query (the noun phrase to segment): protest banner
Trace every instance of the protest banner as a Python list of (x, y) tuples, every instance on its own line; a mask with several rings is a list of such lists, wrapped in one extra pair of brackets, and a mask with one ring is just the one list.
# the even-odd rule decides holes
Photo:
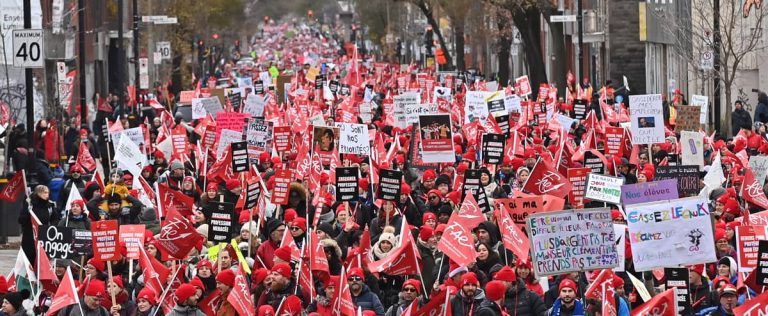
[(264, 110), (271, 97), (272, 96), (268, 94), (264, 95), (260, 94), (254, 94), (252, 93), (247, 95), (244, 101), (243, 106), (243, 113), (247, 113), (251, 117), (264, 117)]
[(691, 95), (690, 105), (696, 106), (700, 107), (700, 119), (699, 123), (702, 124), (707, 124), (707, 112), (709, 105), (708, 100), (708, 96), (695, 95)]
[(756, 275), (757, 281), (756, 283), (763, 286), (768, 286), (768, 240), (760, 240), (758, 243), (758, 256), (756, 269), (758, 270)]
[(135, 144), (139, 147), (143, 146), (145, 142), (145, 138), (142, 127), (135, 127), (133, 128), (125, 129), (118, 131), (114, 132), (110, 132), (111, 138), (113, 144), (119, 144), (124, 136), (129, 139)]
[(394, 122), (394, 126), (404, 129), (408, 126), (406, 115), (406, 108), (412, 108), (421, 104), (421, 94), (414, 92), (407, 92), (393, 96), (394, 114), (395, 118)]
[(591, 151), (586, 151), (584, 154), (584, 162), (583, 166), (586, 168), (590, 168), (590, 172), (594, 174), (604, 174), (606, 169), (603, 160), (597, 155)]
[(171, 130), (171, 138), (173, 147), (173, 151), (174, 155), (180, 157), (188, 152), (188, 145), (189, 143), (187, 135), (186, 129), (183, 125), (178, 125)]
[(735, 227), (737, 257), (738, 271), (741, 272), (751, 272), (757, 266), (759, 245), (758, 241), (768, 239), (768, 232), (766, 229), (768, 226), (762, 225), (741, 225)]
[(766, 175), (768, 175), (768, 156), (758, 155), (760, 156), (750, 156), (748, 164), (750, 168), (751, 168), (757, 182), (761, 184), (765, 182)]
[(656, 181), (668, 179), (677, 179), (678, 191), (681, 198), (684, 197), (694, 196), (698, 195), (701, 189), (701, 183), (699, 173), (699, 167), (695, 165), (681, 165), (677, 166), (660, 166), (655, 169), (655, 173), (654, 180)]
[(220, 159), (224, 153), (227, 148), (233, 143), (242, 142), (243, 138), (242, 132), (226, 129), (221, 131), (220, 137), (218, 141), (218, 145), (216, 149), (216, 157)]
[(423, 115), (419, 116), (419, 134), (421, 141), (421, 148), (422, 157), (425, 162), (455, 162), (455, 156), (452, 136), (451, 123), (451, 118), (449, 114), (441, 114), (437, 115)]
[(632, 143), (634, 145), (663, 143), (665, 134), (662, 105), (662, 98), (660, 94), (654, 94), (650, 95), (629, 95), (629, 104), (631, 104), (630, 112)]
[(577, 99), (573, 101), (573, 109), (572, 116), (573, 118), (578, 120), (582, 120), (587, 117), (586, 116), (587, 110), (587, 105), (586, 100), (578, 99)]
[(234, 209), (234, 205), (231, 203), (210, 201), (210, 220), (208, 230), (208, 240), (214, 242), (215, 244), (228, 241), (232, 237), (233, 231), (233, 223), (236, 219), (233, 219)]
[(439, 114), (438, 105), (433, 103), (434, 104), (413, 104), (409, 103), (405, 105), (403, 113), (406, 121), (406, 126), (419, 122), (418, 120), (419, 116), (424, 115), (434, 115)]
[(733, 309), (733, 314), (741, 316), (761, 316), (768, 315), (768, 292), (764, 292), (752, 298), (745, 301), (744, 304), (738, 306)]
[(102, 221), (91, 222), (92, 242), (94, 258), (103, 261), (109, 261), (118, 260), (120, 257), (118, 246), (118, 220), (102, 220)]
[(336, 200), (341, 202), (344, 201), (354, 201), (359, 195), (358, 175), (359, 171), (357, 167), (338, 167), (336, 170)]
[(518, 96), (526, 96), (531, 95), (532, 91), (529, 79), (527, 75), (525, 75), (515, 79), (515, 90)]
[(247, 181), (246, 190), (246, 195), (244, 205), (244, 209), (251, 209), (257, 204), (259, 196), (261, 193), (261, 185), (257, 178), (252, 178)]
[[(689, 270), (686, 268), (665, 268), (664, 270), (666, 281), (665, 285), (667, 289), (675, 288), (675, 293), (677, 305), (677, 309), (680, 315), (690, 315), (692, 310), (691, 303), (691, 297), (689, 294)], [(698, 117), (696, 117), (697, 121)]]
[(462, 200), (464, 200), (468, 194), (471, 194), (475, 199), (482, 212), (486, 213), (491, 211), (491, 207), (487, 197), (483, 188), (481, 184), (481, 174), (480, 170), (475, 169), (471, 169), (464, 172), (464, 179), (462, 195)]
[(701, 127), (700, 119), (701, 115), (701, 107), (697, 106), (687, 105), (677, 105), (677, 117), (675, 121), (675, 132), (690, 131), (697, 132)]
[(265, 82), (262, 78), (262, 80), (258, 80), (254, 81), (252, 86), (253, 88), (254, 93), (258, 95), (263, 95), (265, 92)]
[(510, 114), (500, 113), (496, 113), (494, 114), (493, 115), (494, 119), (499, 127), (502, 135), (508, 135), (510, 130)]
[(139, 147), (127, 137), (123, 137), (115, 149), (114, 159), (117, 163), (118, 167), (124, 170), (128, 170), (131, 174), (140, 175), (143, 167), (148, 164), (146, 155), (142, 153)]
[(487, 106), (488, 113), (491, 114), (499, 113), (508, 114), (504, 103), (505, 93), (504, 91), (500, 91), (490, 90), (494, 92), (492, 92), (486, 96), (485, 102)]
[(518, 112), (518, 113), (522, 111), (521, 102), (521, 98), (514, 94), (510, 94), (512, 95), (506, 95), (504, 98), (504, 105), (507, 112), (507, 113)]
[(480, 91), (467, 91), (465, 96), (464, 109), (464, 124), (468, 124), (472, 122), (476, 119), (478, 119), (482, 121), (486, 120), (487, 116), (489, 115), (488, 108), (486, 101), (487, 97), (492, 95), (494, 92)]
[(584, 198), (586, 186), (587, 176), (592, 170), (589, 168), (568, 168), (567, 173), (567, 177), (572, 185), (572, 189), (573, 190), (569, 191), (568, 197), (569, 201), (573, 208), (583, 208), (587, 200)]
[(215, 115), (216, 125), (216, 133), (217, 137), (221, 135), (221, 131), (225, 129), (234, 131), (243, 132), (246, 123), (248, 119), (248, 115), (244, 113), (232, 112), (221, 112)]
[(248, 153), (247, 142), (234, 142), (230, 144), (232, 152), (232, 168), (233, 172), (240, 172), (247, 171), (249, 167)]
[(235, 93), (227, 94), (227, 99), (232, 107), (236, 109), (240, 107), (242, 103), (242, 96), (240, 92), (233, 92)]
[(51, 259), (73, 259), (75, 254), (73, 247), (73, 229), (68, 227), (47, 226), (45, 225), (39, 227), (39, 242), (46, 253)]
[(616, 249), (614, 230), (612, 222), (610, 208), (598, 208), (596, 209), (570, 210), (536, 214), (531, 215), (527, 221), (527, 228), (529, 239), (531, 243), (531, 254), (533, 269), (537, 277), (560, 274), (570, 272), (612, 268), (618, 266), (618, 255)]
[(287, 203), (289, 198), (290, 190), (290, 185), (292, 178), (292, 172), (289, 170), (277, 170), (273, 176), (275, 180), (275, 185), (272, 194), (271, 199), (271, 203), (278, 205), (282, 205)]
[(606, 155), (622, 155), (623, 153), (622, 148), (625, 132), (624, 128), (620, 127), (608, 126), (605, 128), (606, 144), (605, 142), (604, 153)]
[(367, 156), (370, 151), (370, 144), (368, 131), (368, 127), (364, 124), (342, 123), (337, 122), (336, 126), (339, 130), (340, 134), (339, 139), (339, 153), (360, 155)]
[(140, 249), (144, 245), (145, 229), (145, 224), (138, 224), (134, 225), (119, 225), (119, 233), (118, 237), (121, 244), (125, 245), (126, 251), (126, 258), (131, 259), (139, 259)]
[[(523, 196), (512, 198), (499, 198), (494, 200), (495, 208), (498, 209), (506, 209), (510, 215), (513, 222), (521, 229), (525, 229), (526, 225), (526, 221), (529, 216), (533, 214), (547, 212), (544, 209), (544, 200), (543, 196), (530, 195), (532, 196)], [(502, 203), (506, 207), (500, 207)]]
[(673, 179), (668, 179), (662, 180), (641, 183), (623, 185), (621, 189), (622, 195), (622, 203), (626, 205), (633, 204), (643, 203), (662, 200), (678, 199), (679, 195), (677, 189), (677, 180)]
[(92, 243), (93, 245), (92, 235), (91, 231), (87, 230), (82, 230), (75, 229), (73, 232), (73, 243), (72, 248), (75, 255), (82, 256), (89, 256), (93, 254), (93, 250)]
[(703, 135), (697, 132), (683, 131), (680, 134), (681, 158), (681, 165), (689, 165), (704, 166), (704, 158)]
[(625, 206), (634, 265), (637, 271), (647, 271), (659, 268), (691, 265), (716, 261), (714, 238), (709, 206), (706, 199), (698, 197), (660, 201)]
[(499, 164), (503, 161), (505, 145), (505, 139), (504, 135), (500, 134), (484, 134), (482, 137), (482, 153), (483, 161), (488, 164)]
[(273, 131), (273, 135), (274, 139), (273, 143), (276, 151), (281, 152), (289, 150), (291, 146), (290, 137), (291, 139), (291, 128), (288, 126), (276, 126)]
[(200, 119), (205, 117), (209, 114), (216, 118), (218, 113), (223, 112), (223, 109), (219, 99), (216, 97), (208, 97), (206, 98), (193, 98), (191, 102), (192, 119)]
[(248, 145), (248, 155), (251, 161), (252, 162), (256, 162), (260, 154), (264, 152), (271, 153), (272, 149), (273, 131), (273, 122), (258, 118), (250, 118), (246, 126), (246, 141)]
[(380, 173), (379, 176), (380, 182), (376, 197), (380, 199), (392, 201), (399, 201), (402, 175), (402, 171), (395, 170), (379, 169)]
[(585, 193), (584, 197), (591, 200), (596, 200), (615, 204), (619, 204), (621, 199), (621, 188), (624, 183), (624, 178), (607, 176), (593, 173), (589, 173), (587, 177)]

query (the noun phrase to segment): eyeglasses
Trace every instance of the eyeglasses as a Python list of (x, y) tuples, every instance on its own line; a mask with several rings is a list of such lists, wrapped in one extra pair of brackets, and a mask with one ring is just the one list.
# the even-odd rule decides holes
[(437, 200), (438, 198), (438, 196), (433, 196), (435, 195), (431, 196), (428, 198), (431, 200)]
[(290, 230), (295, 231), (301, 230), (303, 228), (297, 227), (291, 227)]
[(350, 277), (349, 276), (348, 281), (362, 281), (362, 278), (357, 276), (352, 276), (354, 277)]
[(416, 288), (408, 287), (409, 288), (405, 288), (401, 291), (406, 292), (417, 292), (417, 289)]

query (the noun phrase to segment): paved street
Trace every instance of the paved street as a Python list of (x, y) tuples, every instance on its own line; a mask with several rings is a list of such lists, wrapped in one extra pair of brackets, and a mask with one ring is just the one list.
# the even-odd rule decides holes
[(0, 274), (5, 276), (9, 274), (15, 263), (16, 257), (18, 253), (18, 249), (20, 242), (21, 237), (9, 237), (8, 245), (3, 245), (2, 249), (0, 249)]

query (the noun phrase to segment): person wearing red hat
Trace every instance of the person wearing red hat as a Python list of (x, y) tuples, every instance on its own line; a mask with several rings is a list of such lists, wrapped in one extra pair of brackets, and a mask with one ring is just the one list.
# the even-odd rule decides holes
[(505, 299), (505, 294), (507, 290), (507, 286), (502, 281), (494, 280), (487, 283), (485, 287), (485, 299), (480, 304), (477, 309), (477, 312), (473, 315), (482, 316), (493, 316), (502, 315), (503, 306)]
[(577, 290), (578, 288), (575, 282), (569, 278), (563, 278), (559, 284), (558, 289), (559, 296), (558, 297), (553, 304), (550, 310), (550, 315), (585, 315), (584, 305), (581, 301), (577, 299)]
[(297, 217), (290, 223), (288, 228), (295, 242), (297, 247), (301, 249), (305, 238), (304, 239), (307, 229), (307, 220), (302, 217)]
[(242, 188), (241, 182), (237, 179), (229, 179), (225, 181), (225, 186), (226, 190), (222, 194), (224, 198), (224, 201), (229, 203), (236, 204), (239, 198)]
[(129, 296), (125, 289), (124, 283), (121, 276), (118, 275), (113, 277), (107, 284), (107, 290), (110, 296), (114, 295), (116, 304), (111, 306), (110, 311), (111, 315), (133, 315), (136, 309), (136, 306), (135, 302), (131, 301)]
[(459, 293), (451, 299), (451, 307), (454, 315), (474, 315), (481, 302), (483, 301), (485, 294), (483, 290), (479, 288), (480, 284), (477, 275), (473, 272), (468, 272), (462, 275), (459, 285)]
[(435, 188), (435, 181), (437, 177), (436, 172), (432, 169), (426, 169), (428, 170), (424, 171), (421, 177), (422, 178), (421, 182), (422, 186), (421, 191), (424, 192), (428, 191)]
[(511, 315), (544, 315), (547, 309), (542, 299), (542, 297), (532, 292), (526, 287), (526, 283), (520, 278), (519, 279), (514, 270), (508, 266), (504, 266), (499, 271), (495, 273), (493, 279), (503, 282), (507, 288), (504, 304), (505, 310)]
[[(704, 270), (704, 266), (703, 264), (688, 266), (689, 274), (689, 292), (691, 295), (692, 308), (695, 315), (702, 310), (710, 307), (713, 305), (709, 283), (703, 276)], [(616, 286), (616, 281), (614, 281), (614, 286)]]
[(85, 203), (82, 199), (78, 199), (71, 202), (69, 206), (69, 210), (66, 217), (59, 220), (58, 225), (60, 227), (69, 227), (73, 229), (86, 230), (90, 230), (91, 220), (84, 213), (85, 207)]
[(309, 313), (317, 313), (320, 315), (330, 315), (333, 311), (333, 305), (335, 298), (335, 293), (336, 289), (340, 283), (340, 276), (333, 275), (329, 277), (327, 282), (323, 286), (323, 291), (319, 292), (315, 300), (308, 306), (306, 311)]
[(411, 199), (412, 187), (408, 183), (404, 182), (401, 185), (401, 191), (399, 200), (397, 202), (397, 208), (401, 210), (405, 217), (408, 222), (409, 223), (416, 226), (420, 226), (423, 222), (421, 216), (422, 212), (416, 205), (412, 198)]
[(369, 289), (369, 288), (366, 284), (365, 274), (361, 268), (351, 268), (347, 273), (347, 280), (353, 301), (356, 305), (364, 311), (373, 311), (380, 316), (385, 314), (385, 310), (378, 295)]
[(138, 293), (136, 297), (137, 309), (137, 316), (149, 316), (153, 315), (158, 307), (156, 305), (156, 295), (154, 291), (150, 289), (145, 287)]
[(75, 164), (70, 167), (70, 173), (68, 178), (65, 182), (59, 193), (59, 197), (56, 204), (61, 206), (66, 204), (68, 200), (71, 190), (74, 189), (78, 190), (81, 196), (84, 190), (86, 182), (83, 177), (85, 173), (83, 168), (79, 164)]
[(203, 259), (198, 262), (196, 266), (197, 272), (197, 277), (201, 280), (204, 285), (205, 289), (205, 295), (210, 294), (214, 290), (216, 286), (216, 282), (215, 277), (213, 274), (213, 266), (211, 262), (207, 259)]
[(740, 305), (738, 301), (738, 296), (739, 296), (737, 288), (732, 284), (728, 284), (720, 289), (719, 296), (719, 304), (714, 312), (707, 315), (734, 315), (734, 308)]
[(283, 263), (289, 263), (290, 265), (291, 259), (291, 247), (287, 245), (279, 248), (274, 251), (273, 266), (274, 264)]
[(106, 262), (102, 261), (95, 258), (90, 258), (87, 262), (84, 268), (87, 276), (90, 276), (92, 279), (105, 280), (107, 275), (103, 272), (106, 267)]
[[(222, 297), (228, 297), (228, 296), (235, 284), (236, 275), (231, 269), (227, 269), (220, 272), (216, 277), (216, 287), (219, 291)], [(216, 315), (234, 316), (238, 314), (234, 307), (227, 299), (221, 300), (219, 304), (216, 309)]]
[(416, 300), (418, 300), (413, 310), (417, 310), (423, 305), (421, 300), (419, 299), (422, 289), (421, 282), (415, 279), (409, 279), (403, 282), (400, 292), (398, 296), (398, 302), (389, 307), (386, 313), (387, 316), (399, 316)]
[(205, 192), (200, 198), (198, 204), (201, 208), (205, 208), (209, 202), (214, 201), (218, 201), (219, 189), (218, 183), (214, 182), (207, 182)]
[(79, 307), (73, 304), (67, 307), (63, 310), (59, 312), (59, 315), (71, 315), (75, 313), (80, 316), (80, 308), (82, 308), (84, 315), (108, 315), (109, 311), (101, 304), (103, 300), (109, 299), (105, 287), (104, 282), (95, 279), (91, 279), (86, 286), (82, 301)]
[(180, 285), (174, 292), (177, 304), (167, 316), (179, 316), (186, 315), (205, 316), (205, 314), (199, 309), (197, 305), (199, 298), (196, 293), (196, 288), (190, 284), (186, 283)]
[(258, 308), (258, 316), (275, 316), (275, 311), (273, 307), (269, 305), (263, 305)]
[(284, 297), (285, 298), (298, 292), (305, 306), (309, 300), (308, 294), (304, 291), (300, 285), (296, 284), (291, 267), (288, 263), (279, 263), (272, 266), (269, 277), (271, 281), (269, 290), (262, 293), (258, 299), (257, 306), (264, 305), (271, 305), (276, 311)]
[(259, 164), (258, 164), (257, 168), (259, 172), (265, 172), (270, 169), (272, 168), (272, 162), (270, 153), (266, 152), (262, 152), (258, 157)]
[(436, 226), (437, 224), (437, 217), (435, 213), (429, 212), (425, 212), (422, 216), (422, 222), (423, 224), (433, 228), (433, 230)]
[(728, 239), (724, 228), (716, 228), (714, 235), (717, 258), (729, 257), (736, 258), (736, 252), (735, 247), (733, 247)]

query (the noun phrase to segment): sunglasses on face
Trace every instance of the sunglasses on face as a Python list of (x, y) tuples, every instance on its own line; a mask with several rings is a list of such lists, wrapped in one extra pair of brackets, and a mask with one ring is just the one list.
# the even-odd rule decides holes
[(418, 291), (414, 288), (410, 287), (409, 288), (405, 288), (401, 291), (406, 292), (414, 292)]
[(348, 281), (362, 281), (362, 278), (360, 277), (355, 276), (354, 277), (350, 277), (349, 276)]
[(439, 198), (436, 196), (430, 196), (429, 199), (432, 200), (436, 200)]
[(303, 228), (297, 227), (291, 227), (290, 230), (295, 231), (301, 230)]

